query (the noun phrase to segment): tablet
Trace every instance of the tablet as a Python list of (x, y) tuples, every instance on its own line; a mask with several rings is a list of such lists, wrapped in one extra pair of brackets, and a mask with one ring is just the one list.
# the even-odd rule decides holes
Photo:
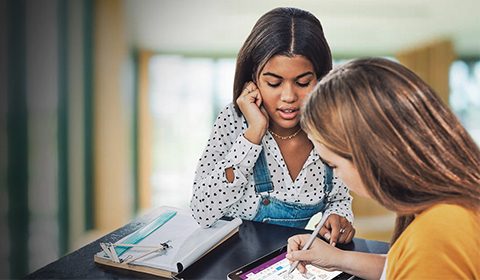
[(289, 261), (285, 258), (287, 247), (286, 245), (248, 264), (233, 271), (228, 274), (228, 279), (235, 280), (275, 280), (285, 279), (300, 280), (340, 280), (351, 279), (352, 276), (346, 273), (339, 271), (327, 271), (311, 265), (307, 265), (307, 273), (304, 275), (297, 270), (293, 271), (287, 278), (287, 273), (290, 267)]

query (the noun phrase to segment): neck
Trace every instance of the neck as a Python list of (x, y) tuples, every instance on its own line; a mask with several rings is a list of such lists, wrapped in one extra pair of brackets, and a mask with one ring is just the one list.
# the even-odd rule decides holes
[(276, 132), (271, 129), (269, 129), (270, 133), (276, 138), (280, 140), (290, 140), (296, 137), (302, 132), (301, 127), (297, 127), (296, 130), (289, 134), (281, 134)]

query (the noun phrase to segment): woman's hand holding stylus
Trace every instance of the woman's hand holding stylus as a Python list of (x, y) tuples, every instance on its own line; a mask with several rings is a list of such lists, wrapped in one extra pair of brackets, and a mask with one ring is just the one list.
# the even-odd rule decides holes
[(342, 250), (332, 246), (317, 237), (308, 250), (302, 250), (310, 236), (311, 235), (306, 234), (292, 236), (288, 240), (287, 253), (286, 258), (292, 263), (296, 261), (301, 261), (296, 268), (302, 273), (306, 273), (306, 264), (311, 264), (320, 267), (325, 270), (331, 271), (335, 270), (339, 270), (337, 266), (341, 261)]
[(248, 124), (248, 127), (244, 134), (245, 138), (251, 142), (256, 144), (260, 144), (261, 140), (265, 134), (268, 128), (268, 122), (269, 120), (268, 115), (262, 105), (262, 97), (260, 92), (256, 84), (252, 82), (247, 82), (241, 94), (237, 99), (237, 104), (240, 110), (246, 119)]

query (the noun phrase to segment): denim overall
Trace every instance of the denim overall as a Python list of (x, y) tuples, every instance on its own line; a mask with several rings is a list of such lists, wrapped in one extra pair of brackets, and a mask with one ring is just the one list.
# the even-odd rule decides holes
[(255, 190), (261, 197), (257, 213), (253, 220), (274, 224), (292, 227), (305, 228), (312, 216), (319, 212), (323, 212), (326, 208), (329, 202), (329, 195), (333, 187), (332, 181), (333, 173), (332, 169), (325, 164), (326, 178), (324, 188), (324, 198), (318, 203), (313, 205), (285, 202), (270, 196), (270, 194), (273, 190), (273, 186), (268, 168), (264, 151), (262, 150), (256, 163), (255, 164), (253, 172), (255, 183)]

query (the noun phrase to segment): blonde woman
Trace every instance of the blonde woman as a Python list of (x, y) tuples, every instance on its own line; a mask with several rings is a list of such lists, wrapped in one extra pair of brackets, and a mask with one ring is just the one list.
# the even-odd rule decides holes
[(322, 80), (308, 99), (303, 109), (301, 123), (325, 164), (329, 165), (351, 190), (365, 197), (371, 197), (398, 214), (395, 231), (391, 241), (391, 248), (386, 256), (339, 250), (317, 239), (309, 250), (300, 251), (308, 236), (300, 235), (289, 238), (287, 258), (292, 261), (302, 260), (299, 270), (305, 271), (305, 264), (310, 263), (331, 270), (341, 270), (366, 279), (480, 279), (480, 150), (451, 111), (440, 100), (430, 87), (412, 72), (399, 64), (385, 59), (373, 58), (352, 61), (331, 72)]

